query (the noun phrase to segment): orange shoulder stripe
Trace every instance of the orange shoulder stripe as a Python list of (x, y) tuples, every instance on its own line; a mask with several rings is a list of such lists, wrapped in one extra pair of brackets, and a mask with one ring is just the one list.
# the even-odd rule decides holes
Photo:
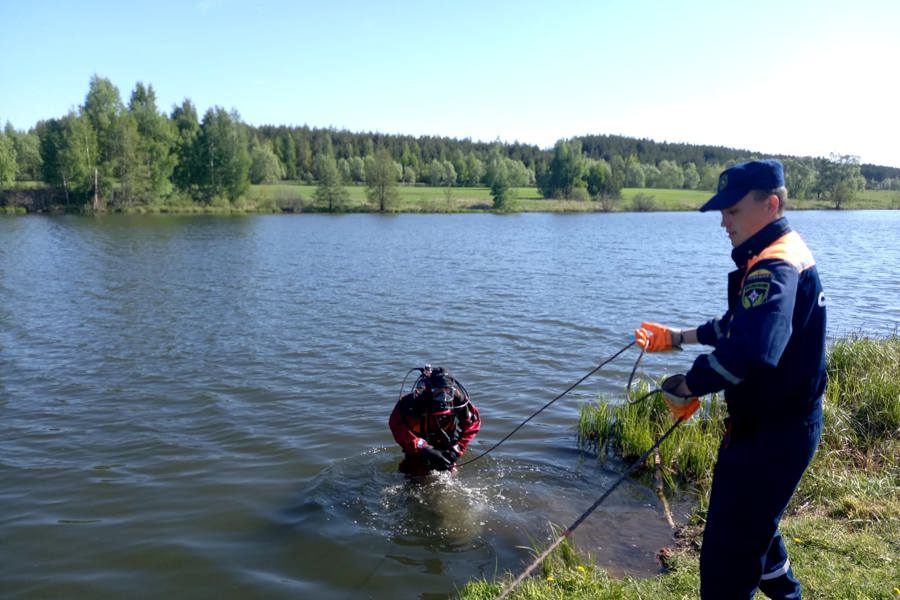
[(754, 265), (761, 260), (770, 259), (781, 259), (791, 264), (800, 272), (810, 268), (815, 265), (814, 257), (800, 236), (796, 232), (791, 231), (781, 237), (748, 262), (747, 273), (751, 272)]

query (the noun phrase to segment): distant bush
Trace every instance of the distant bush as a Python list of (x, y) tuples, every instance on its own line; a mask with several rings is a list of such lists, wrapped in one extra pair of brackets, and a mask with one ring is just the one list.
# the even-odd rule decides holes
[(282, 212), (298, 213), (303, 212), (304, 206), (304, 200), (302, 194), (298, 193), (293, 193), (288, 190), (280, 190), (274, 195), (273, 200), (276, 207)]
[(633, 202), (633, 207), (635, 211), (642, 212), (646, 212), (654, 210), (656, 206), (655, 196), (641, 193), (634, 195)]
[(590, 200), (590, 196), (586, 188), (577, 187), (573, 188), (569, 196), (569, 200), (583, 202)]
[(596, 198), (596, 199), (600, 206), (600, 209), (604, 212), (611, 212), (616, 209), (620, 202), (621, 198), (610, 196), (600, 196)]

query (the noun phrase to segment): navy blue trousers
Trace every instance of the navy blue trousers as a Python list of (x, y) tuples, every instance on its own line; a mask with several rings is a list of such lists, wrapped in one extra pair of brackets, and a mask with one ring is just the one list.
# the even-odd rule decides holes
[(733, 430), (725, 435), (720, 446), (711, 489), (708, 514), (702, 542), (700, 563), (701, 595), (702, 600), (752, 600), (757, 587), (772, 600), (796, 600), (801, 598), (800, 584), (793, 575), (778, 525), (791, 497), (817, 449), (822, 430), (822, 412), (819, 408), (808, 417), (788, 422), (761, 426), (748, 431)]

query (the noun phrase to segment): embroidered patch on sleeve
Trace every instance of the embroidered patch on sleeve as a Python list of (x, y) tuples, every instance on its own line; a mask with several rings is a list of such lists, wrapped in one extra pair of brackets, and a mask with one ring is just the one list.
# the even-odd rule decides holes
[(758, 306), (766, 301), (769, 292), (770, 282), (766, 280), (762, 281), (748, 282), (744, 287), (742, 291), (742, 304), (745, 309), (749, 309)]

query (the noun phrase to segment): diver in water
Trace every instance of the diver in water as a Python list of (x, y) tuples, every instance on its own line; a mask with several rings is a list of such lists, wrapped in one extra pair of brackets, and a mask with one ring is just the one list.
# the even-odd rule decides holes
[(480, 429), (481, 422), (478, 410), (471, 402), (467, 390), (444, 368), (427, 366), (417, 369), (421, 374), (415, 381), (412, 391), (400, 397), (389, 418), (389, 426), (394, 438), (404, 451), (404, 458), (399, 467), (400, 471), (410, 476), (423, 476), (433, 471), (454, 471), (457, 462)]

